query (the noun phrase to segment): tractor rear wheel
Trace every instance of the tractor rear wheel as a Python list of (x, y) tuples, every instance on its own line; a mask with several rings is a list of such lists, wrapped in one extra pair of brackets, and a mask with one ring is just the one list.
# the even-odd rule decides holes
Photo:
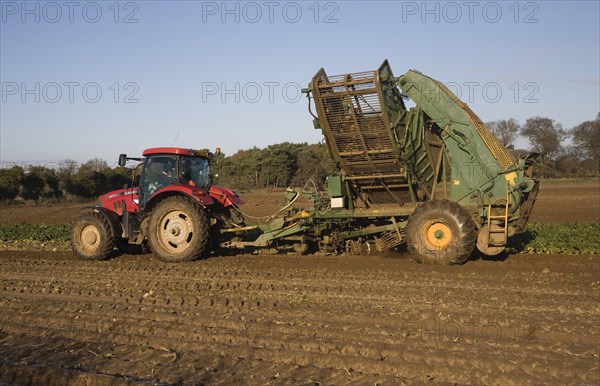
[(417, 262), (427, 264), (448, 265), (465, 263), (476, 246), (477, 235), (474, 223), (469, 213), (457, 203), (446, 200), (431, 200), (418, 207), (410, 216), (406, 227), (407, 245), (409, 251), (414, 255)]
[(103, 260), (109, 257), (115, 246), (115, 240), (112, 234), (111, 225), (105, 217), (100, 214), (91, 212), (82, 216), (73, 223), (71, 233), (71, 242), (74, 253), (79, 257), (86, 260)]
[(186, 197), (177, 196), (164, 199), (154, 208), (149, 218), (148, 235), (148, 240), (151, 249), (160, 260), (167, 262), (179, 262), (190, 261), (200, 257), (207, 251), (209, 242), (209, 221), (203, 209)]

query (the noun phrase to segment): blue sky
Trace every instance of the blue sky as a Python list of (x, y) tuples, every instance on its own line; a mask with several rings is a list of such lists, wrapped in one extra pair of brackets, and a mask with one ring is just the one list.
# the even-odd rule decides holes
[[(485, 121), (514, 117), (521, 122), (538, 115), (552, 118), (569, 128), (595, 117), (600, 109), (600, 6), (598, 1), (461, 2), (381, 1), (296, 2), (108, 1), (85, 2), (1, 1), (0, 6), (0, 75), (2, 86), (0, 126), (0, 160), (3, 166), (24, 162), (52, 163), (68, 158), (81, 162), (99, 157), (114, 165), (120, 152), (138, 156), (147, 147), (172, 145), (195, 148), (222, 148), (226, 154), (254, 146), (262, 147), (283, 141), (316, 143), (323, 138), (320, 132), (313, 129), (305, 97), (297, 95), (321, 66), (330, 74), (372, 70), (388, 58), (396, 76), (414, 68), (447, 84)], [(523, 139), (517, 144), (527, 146)]]

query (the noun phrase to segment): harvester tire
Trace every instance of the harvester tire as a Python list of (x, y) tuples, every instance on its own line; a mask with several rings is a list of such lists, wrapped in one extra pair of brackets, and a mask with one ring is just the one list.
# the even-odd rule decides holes
[(115, 240), (112, 234), (112, 230), (111, 225), (105, 216), (93, 212), (84, 215), (79, 218), (72, 224), (71, 233), (71, 242), (74, 253), (81, 259), (90, 260), (102, 260), (106, 259), (112, 254), (115, 247)]
[(406, 228), (407, 246), (409, 251), (415, 258), (417, 262), (425, 264), (448, 265), (461, 264), (468, 260), (476, 245), (477, 237), (475, 225), (469, 213), (457, 203), (446, 200), (432, 200), (421, 205), (410, 215)]
[(182, 196), (173, 196), (165, 199), (158, 203), (150, 215), (147, 235), (150, 248), (159, 259), (166, 262), (181, 262), (190, 261), (201, 257), (207, 252), (209, 243), (209, 222), (204, 209), (187, 198)]

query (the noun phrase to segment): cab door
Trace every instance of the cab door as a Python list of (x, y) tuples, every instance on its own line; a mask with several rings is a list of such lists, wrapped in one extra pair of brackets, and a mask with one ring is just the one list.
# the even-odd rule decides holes
[(139, 196), (139, 205), (142, 209), (148, 201), (158, 192), (163, 188), (178, 183), (178, 158), (171, 155), (154, 155), (146, 158), (144, 164), (140, 178), (140, 182), (138, 194)]

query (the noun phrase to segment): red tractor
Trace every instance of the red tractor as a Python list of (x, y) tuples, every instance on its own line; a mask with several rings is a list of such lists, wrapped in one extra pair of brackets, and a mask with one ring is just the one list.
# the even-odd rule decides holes
[(234, 234), (220, 231), (225, 228), (238, 228), (243, 226), (244, 218), (236, 208), (243, 203), (235, 191), (213, 185), (209, 164), (214, 155), (207, 150), (199, 150), (165, 147), (148, 149), (143, 152), (143, 158), (128, 158), (124, 153), (119, 156), (119, 165), (124, 167), (128, 160), (141, 161), (136, 169), (136, 186), (115, 190), (99, 197), (99, 205), (89, 208), (73, 223), (71, 238), (72, 246), (76, 255), (83, 259), (94, 260), (106, 259), (118, 248), (123, 248), (129, 244), (149, 246), (156, 256), (163, 261), (178, 262), (189, 261), (207, 254), (211, 246), (217, 246), (224, 241), (222, 234)]

